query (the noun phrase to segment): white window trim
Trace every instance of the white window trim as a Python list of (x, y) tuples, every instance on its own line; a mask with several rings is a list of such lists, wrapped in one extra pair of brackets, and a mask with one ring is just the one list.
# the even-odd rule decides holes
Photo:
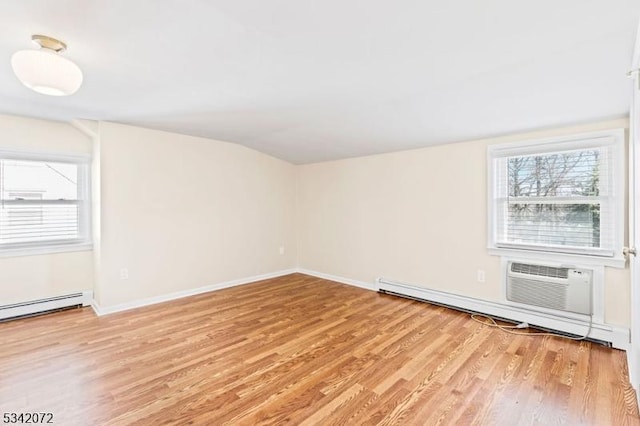
[(0, 258), (9, 257), (19, 257), (37, 255), (44, 255), (49, 254), (70, 252), (89, 251), (93, 250), (93, 244), (90, 242), (72, 242), (74, 243), (45, 245), (43, 244), (31, 247), (17, 247), (1, 249), (0, 252)]
[(0, 246), (0, 258), (61, 253), (65, 252), (88, 251), (93, 249), (92, 237), (91, 190), (91, 156), (87, 154), (71, 154), (55, 152), (4, 149), (0, 149), (0, 159), (59, 162), (76, 164), (80, 166), (79, 172), (83, 175), (82, 180), (87, 184), (82, 188), (84, 204), (79, 218), (85, 233), (80, 239), (69, 241), (34, 243), (28, 243), (6, 247)]
[[(625, 178), (625, 129), (612, 129), (608, 130), (510, 143), (487, 146), (487, 172), (488, 242), (488, 251), (491, 255), (529, 259), (538, 261), (561, 262), (568, 265), (582, 264), (594, 266), (598, 265), (625, 268), (626, 260), (623, 254), (624, 236), (625, 206), (626, 183)], [(536, 249), (497, 247), (497, 226), (494, 208), (498, 168), (494, 166), (494, 161), (499, 158), (511, 156), (604, 146), (606, 143), (611, 145), (614, 158), (612, 171), (615, 191), (613, 195), (613, 222), (614, 226), (613, 245), (613, 255), (609, 257), (587, 254), (582, 254), (555, 252)]]

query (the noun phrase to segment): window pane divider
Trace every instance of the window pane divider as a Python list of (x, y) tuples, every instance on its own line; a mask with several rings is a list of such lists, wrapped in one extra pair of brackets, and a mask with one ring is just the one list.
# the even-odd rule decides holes
[(59, 200), (21, 200), (5, 199), (0, 201), (2, 203), (8, 205), (36, 205), (34, 206), (43, 205), (73, 205), (78, 204), (82, 200), (67, 200), (63, 199)]
[(511, 204), (557, 204), (561, 205), (580, 204), (589, 204), (602, 203), (607, 201), (608, 197), (535, 197), (510, 197), (504, 200)]

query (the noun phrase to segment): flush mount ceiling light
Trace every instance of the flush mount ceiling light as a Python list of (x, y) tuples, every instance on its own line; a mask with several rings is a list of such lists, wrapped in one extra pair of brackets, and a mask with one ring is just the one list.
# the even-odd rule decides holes
[(40, 50), (22, 50), (14, 53), (11, 59), (11, 64), (14, 72), (20, 81), (27, 87), (41, 94), (56, 96), (67, 96), (76, 92), (82, 84), (83, 74), (79, 67), (73, 62), (61, 56), (67, 47), (64, 42), (47, 36), (39, 35), (33, 35), (31, 40), (40, 46)]

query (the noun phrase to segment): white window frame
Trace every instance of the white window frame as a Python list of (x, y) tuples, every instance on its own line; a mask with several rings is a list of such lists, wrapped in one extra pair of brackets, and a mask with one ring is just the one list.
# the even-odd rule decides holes
[[(623, 268), (626, 262), (623, 252), (624, 238), (625, 204), (626, 185), (625, 178), (625, 129), (609, 130), (494, 145), (489, 145), (487, 150), (488, 212), (488, 250), (491, 255), (522, 258), (540, 261), (559, 261), (569, 265), (577, 263), (581, 264), (610, 266)], [(612, 210), (611, 220), (613, 229), (611, 255), (595, 255), (591, 253), (581, 253), (564, 252), (558, 248), (547, 250), (515, 244), (499, 244), (498, 239), (499, 220), (496, 205), (500, 197), (499, 178), (500, 173), (504, 173), (500, 166), (501, 160), (507, 157), (558, 152), (572, 150), (594, 148), (608, 146), (613, 154), (611, 177), (613, 190), (610, 199)]]
[(79, 197), (78, 195), (80, 237), (72, 240), (67, 240), (10, 244), (0, 244), (0, 257), (9, 257), (35, 255), (55, 253), (92, 250), (91, 195), (91, 157), (87, 154), (66, 154), (46, 152), (24, 151), (4, 149), (0, 149), (0, 160), (15, 160), (66, 163), (78, 165)]

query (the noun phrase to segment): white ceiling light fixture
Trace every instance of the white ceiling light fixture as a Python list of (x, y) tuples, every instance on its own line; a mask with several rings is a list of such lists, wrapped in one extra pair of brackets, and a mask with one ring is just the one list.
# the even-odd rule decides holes
[(33, 35), (31, 40), (40, 46), (40, 50), (22, 50), (14, 53), (11, 59), (12, 68), (18, 79), (27, 87), (39, 93), (54, 96), (67, 96), (76, 92), (82, 84), (83, 78), (82, 72), (76, 64), (60, 55), (67, 49), (66, 43), (51, 37), (40, 35)]

